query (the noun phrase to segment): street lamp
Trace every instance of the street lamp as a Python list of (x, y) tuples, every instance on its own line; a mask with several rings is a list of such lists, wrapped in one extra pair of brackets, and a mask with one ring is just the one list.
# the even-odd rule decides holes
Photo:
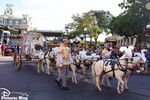
[(87, 28), (84, 28), (85, 35), (84, 33), (85, 39), (85, 51), (86, 49), (86, 36)]
[(146, 9), (149, 10), (150, 10), (150, 2), (148, 2), (145, 6)]

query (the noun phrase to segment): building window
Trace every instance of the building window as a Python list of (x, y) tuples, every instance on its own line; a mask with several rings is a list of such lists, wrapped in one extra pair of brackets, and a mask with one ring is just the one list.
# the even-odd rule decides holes
[(27, 24), (26, 20), (22, 20), (22, 24)]
[(1, 23), (4, 21), (0, 20), (0, 24)]
[(10, 26), (12, 23), (11, 19), (9, 22)]
[(19, 25), (19, 21), (16, 21), (16, 25)]

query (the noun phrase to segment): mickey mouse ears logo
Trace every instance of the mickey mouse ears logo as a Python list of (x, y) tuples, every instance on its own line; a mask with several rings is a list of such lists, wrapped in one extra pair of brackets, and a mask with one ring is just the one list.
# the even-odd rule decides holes
[(10, 91), (8, 89), (4, 88), (0, 88), (0, 91), (2, 91), (1, 94), (3, 96), (9, 96), (10, 95)]

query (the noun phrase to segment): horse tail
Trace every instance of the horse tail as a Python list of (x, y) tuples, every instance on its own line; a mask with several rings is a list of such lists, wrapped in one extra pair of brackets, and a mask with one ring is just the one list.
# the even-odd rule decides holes
[(95, 66), (96, 62), (94, 62), (92, 66), (92, 72), (93, 82), (95, 85)]

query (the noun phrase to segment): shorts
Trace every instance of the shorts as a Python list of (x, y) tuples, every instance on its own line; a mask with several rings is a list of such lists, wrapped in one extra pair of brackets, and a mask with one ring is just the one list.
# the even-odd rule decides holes
[(148, 59), (147, 61), (146, 59), (145, 66), (143, 67), (148, 67), (149, 63)]

